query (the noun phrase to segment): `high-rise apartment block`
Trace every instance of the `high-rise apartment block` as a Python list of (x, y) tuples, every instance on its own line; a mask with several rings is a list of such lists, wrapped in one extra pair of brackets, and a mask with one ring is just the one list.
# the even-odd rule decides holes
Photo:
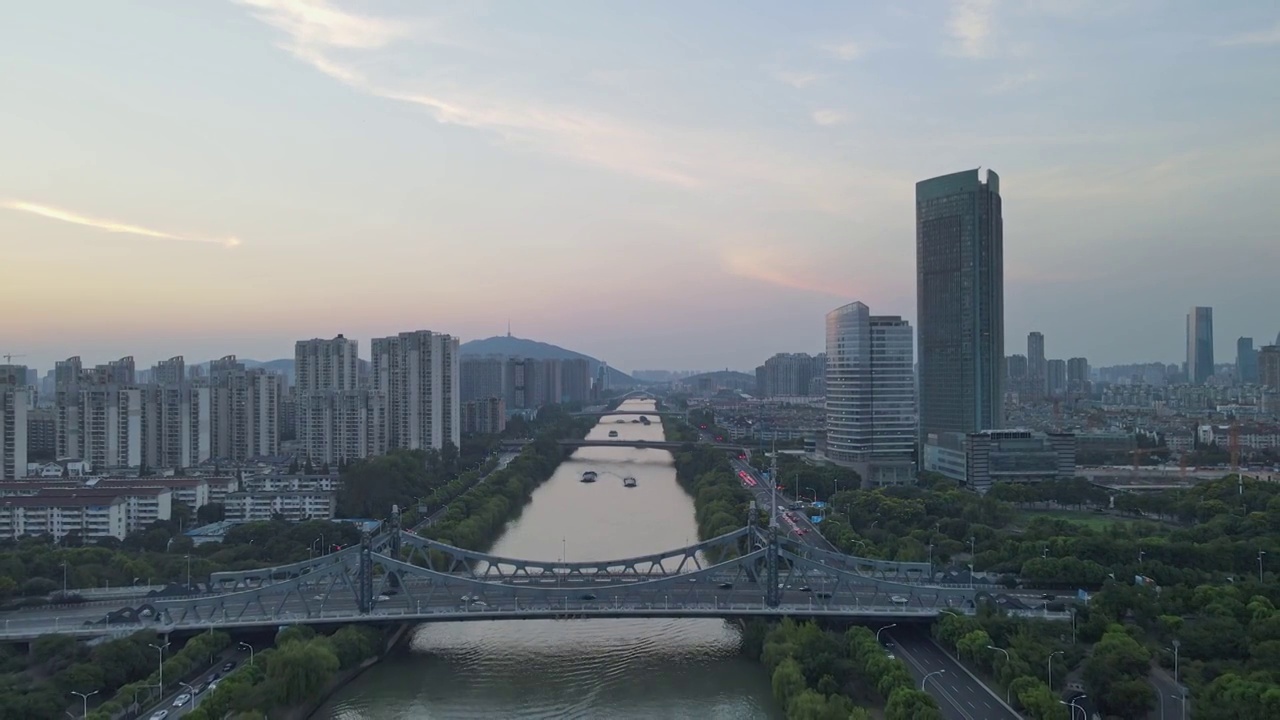
[(506, 410), (504, 400), (500, 397), (489, 397), (484, 399), (468, 401), (462, 404), (461, 412), (462, 422), (462, 432), (472, 434), (501, 434), (506, 428)]
[(988, 169), (984, 183), (977, 169), (920, 181), (916, 187), (917, 300), (919, 348), (920, 430), (924, 436), (944, 432), (974, 432), (1003, 426), (1004, 321), (1003, 302), (1003, 233), (1001, 200), (998, 174)]
[(909, 482), (914, 478), (914, 456), (917, 428), (912, 328), (899, 316), (872, 316), (864, 303), (855, 302), (833, 310), (826, 318), (826, 456), (834, 462), (854, 467), (867, 485)]
[(386, 394), (361, 385), (358, 342), (339, 335), (331, 340), (317, 339), (297, 341), (295, 345), (295, 384), (292, 401), (297, 440), (303, 454), (314, 463), (336, 464), (381, 454), (387, 450), (388, 419)]
[(1214, 351), (1212, 307), (1193, 307), (1186, 317), (1187, 327), (1186, 365), (1188, 382), (1192, 384), (1204, 384), (1214, 373)]
[(1236, 376), (1239, 384), (1257, 384), (1259, 375), (1258, 368), (1258, 355), (1253, 343), (1253, 337), (1240, 337), (1237, 341)]
[(1016, 354), (1006, 357), (1006, 390), (1021, 394), (1025, 393), (1026, 385), (1029, 372), (1029, 363), (1026, 355)]
[(0, 365), (0, 480), (15, 480), (26, 476), (28, 457), (28, 406), (30, 401), (27, 380), (27, 367), (19, 365)]
[(248, 369), (232, 355), (211, 362), (207, 381), (210, 397), (210, 419), (211, 453), (213, 458), (241, 462), (253, 457), (277, 455), (279, 450), (279, 433), (280, 403), (284, 389), (282, 376), (259, 369)]
[(508, 410), (534, 410), (544, 405), (570, 402), (584, 402), (591, 398), (591, 378), (589, 361), (584, 358), (562, 358), (538, 359), (489, 355), (463, 358), (460, 362), (460, 380), (462, 391), (462, 402), (501, 398)]
[(459, 340), (449, 335), (424, 330), (404, 333), (391, 337), (373, 339), (371, 346), (371, 388), (386, 397), (387, 423), (386, 443), (389, 448), (423, 449), (443, 447), (446, 441), (459, 445), (461, 432), (459, 386)]
[(1033, 398), (1043, 398), (1049, 390), (1044, 338), (1042, 333), (1033, 331), (1028, 334), (1027, 343), (1028, 373), (1028, 381), (1027, 388), (1029, 396)]
[(824, 393), (826, 355), (811, 356), (806, 353), (779, 353), (769, 358), (760, 366), (756, 367), (756, 394), (760, 397), (821, 397)]
[(1087, 359), (1082, 357), (1075, 357), (1067, 360), (1067, 388), (1069, 392), (1076, 393), (1083, 393), (1088, 392), (1089, 385), (1089, 367)]
[(1046, 361), (1046, 382), (1048, 394), (1054, 397), (1059, 397), (1066, 393), (1068, 382), (1068, 371), (1066, 361), (1061, 359), (1051, 359)]
[(1259, 374), (1259, 384), (1271, 390), (1280, 392), (1280, 344), (1262, 347), (1258, 354)]

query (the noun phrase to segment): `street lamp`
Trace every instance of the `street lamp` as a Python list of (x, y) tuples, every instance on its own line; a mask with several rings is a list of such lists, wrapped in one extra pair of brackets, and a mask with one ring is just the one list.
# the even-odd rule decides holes
[(71, 691), (71, 694), (78, 696), (83, 700), (83, 710), (82, 717), (87, 717), (87, 703), (88, 697), (98, 694), (98, 690), (88, 693), (83, 693), (75, 691)]
[(970, 542), (971, 546), (970, 575), (970, 588), (973, 589), (975, 580), (974, 576), (976, 565), (976, 536), (971, 536)]
[(887, 629), (890, 629), (897, 626), (896, 622), (895, 624), (891, 624), (883, 626), (876, 631), (876, 640), (879, 644), (879, 637), (881, 632)]
[(68, 564), (65, 560), (62, 562), (63, 576), (63, 586), (62, 591), (63, 599), (66, 599), (68, 587)]
[(1266, 554), (1266, 552), (1262, 550), (1259, 550), (1257, 558), (1258, 559), (1259, 575), (1259, 583), (1262, 584), (1263, 582), (1263, 558)]
[(1054, 655), (1064, 654), (1064, 651), (1058, 650), (1060, 651), (1055, 651), (1050, 654), (1048, 660), (1048, 685), (1051, 691), (1052, 689), (1052, 662)]
[(163, 670), (163, 663), (164, 651), (169, 647), (171, 643), (167, 642), (163, 645), (149, 644), (149, 646), (159, 651), (159, 677), (160, 695), (162, 699), (164, 695)]
[(1174, 675), (1175, 685), (1178, 684), (1179, 670), (1179, 656), (1180, 640), (1176, 639), (1173, 639), (1172, 644), (1172, 648), (1175, 656)]
[(946, 672), (945, 669), (941, 669), (928, 673), (922, 678), (920, 691), (924, 691), (926, 682), (931, 676), (942, 674)]
[[(1186, 709), (1187, 695), (1185, 687), (1180, 687), (1181, 693), (1180, 697), (1181, 699), (1181, 716), (1182, 720), (1185, 720), (1186, 716)], [(1171, 695), (1174, 699), (1178, 699), (1180, 695)]]
[(818, 497), (815, 489), (807, 486), (803, 489), (809, 490), (813, 496), (813, 500), (815, 503), (818, 502)]
[[(991, 650), (998, 651), (1004, 654), (1007, 664), (1011, 661), (1008, 651), (1002, 648), (996, 647), (992, 645), (988, 645), (987, 648)], [(1006, 685), (1006, 704), (1010, 704), (1010, 689), (1008, 685)]]
[(188, 593), (191, 589), (191, 555), (186, 553), (185, 557), (187, 566), (187, 587)]
[(188, 704), (194, 709), (195, 705), (194, 705), (196, 694), (195, 688), (191, 685), (185, 682), (180, 682), (178, 683), (188, 689), (189, 693)]
[(1087, 695), (1080, 695), (1073, 698), (1069, 702), (1065, 701), (1059, 700), (1060, 704), (1066, 705), (1070, 707), (1072, 720), (1074, 720), (1074, 714), (1076, 709), (1080, 710), (1082, 714), (1087, 720), (1088, 716), (1086, 712), (1082, 706), (1076, 705), (1077, 701), (1081, 700), (1087, 697)]
[(238, 647), (248, 650), (250, 655), (250, 660), (249, 660), (251, 667), (254, 663), (254, 648), (250, 645), (244, 642), (239, 642)]

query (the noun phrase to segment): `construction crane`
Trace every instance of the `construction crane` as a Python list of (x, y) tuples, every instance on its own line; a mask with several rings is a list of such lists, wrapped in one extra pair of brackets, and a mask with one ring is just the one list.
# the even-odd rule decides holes
[(5, 359), (6, 364), (10, 363), (13, 358), (21, 358), (27, 356), (24, 354), (4, 354), (3, 356)]

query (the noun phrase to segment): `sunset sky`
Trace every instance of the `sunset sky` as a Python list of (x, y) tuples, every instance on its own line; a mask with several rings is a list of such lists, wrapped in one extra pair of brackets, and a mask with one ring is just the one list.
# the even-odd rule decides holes
[(893, 2), (269, 0), (61, 0), (9, 6), (0, 27), (0, 349), (41, 370), (74, 353), (90, 364), (131, 353), (142, 366), (177, 353), (193, 362), (232, 353), (261, 360), (291, 356), (294, 339), (343, 334), (361, 340), (415, 328), (449, 332), (468, 339), (513, 332), (591, 354), (621, 368), (750, 369), (774, 352), (821, 350), (823, 313), (852, 300), (914, 320), (914, 182), (979, 165), (1000, 172), (1005, 212), (1006, 350), (1023, 353), (1028, 330), (1044, 331), (1048, 357), (1088, 356), (1092, 364), (1184, 359), (1184, 316), (1191, 305), (1213, 305), (1218, 362), (1233, 361), (1237, 335), (1270, 341), (1280, 329), (1280, 201), (1280, 5), (1273, 1), (973, 0)]

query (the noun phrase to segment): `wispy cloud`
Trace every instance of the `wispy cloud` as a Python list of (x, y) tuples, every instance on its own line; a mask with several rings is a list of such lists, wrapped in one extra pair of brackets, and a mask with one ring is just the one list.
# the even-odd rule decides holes
[(771, 75), (777, 80), (798, 89), (803, 89), (811, 86), (822, 80), (824, 76), (816, 73), (796, 72), (778, 70)]
[(852, 297), (852, 287), (820, 277), (810, 270), (800, 266), (794, 253), (737, 244), (724, 251), (721, 258), (724, 270), (732, 275), (785, 288), (845, 298)]
[(846, 61), (850, 61), (862, 56), (865, 52), (865, 47), (857, 42), (851, 41), (825, 44), (819, 47), (822, 51), (836, 58)]
[(839, 125), (847, 122), (849, 118), (848, 114), (840, 110), (828, 109), (819, 109), (812, 112), (812, 119), (818, 125), (826, 127)]
[(127, 234), (156, 239), (221, 245), (230, 248), (240, 245), (242, 241), (233, 237), (222, 239), (173, 234), (153, 229), (106, 219), (88, 217), (71, 211), (51, 206), (17, 200), (0, 201), (0, 207), (36, 215), (69, 223), (93, 228), (111, 233)]
[(960, 56), (979, 58), (988, 56), (992, 53), (991, 43), (993, 32), (995, 0), (952, 0), (951, 11), (947, 24), (948, 34), (958, 42), (957, 52)]
[(1269, 29), (1244, 33), (1225, 38), (1219, 41), (1218, 45), (1229, 46), (1260, 45), (1271, 45), (1280, 44), (1280, 21), (1275, 26)]

